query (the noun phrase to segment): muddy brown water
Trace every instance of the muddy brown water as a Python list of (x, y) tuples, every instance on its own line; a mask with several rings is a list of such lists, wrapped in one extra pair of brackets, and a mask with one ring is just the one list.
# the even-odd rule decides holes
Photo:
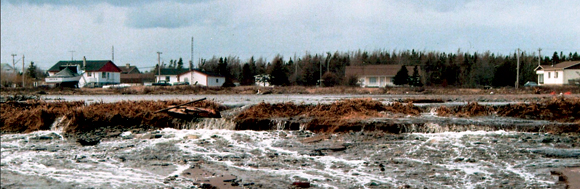
[[(578, 135), (572, 134), (555, 135), (541, 132), (522, 132), (507, 130), (497, 127), (481, 127), (487, 125), (519, 125), (523, 126), (549, 124), (553, 122), (491, 117), (461, 118), (445, 118), (426, 113), (418, 117), (405, 117), (392, 120), (411, 126), (421, 123), (429, 125), (428, 130), (410, 130), (399, 134), (354, 131), (323, 136), (304, 130), (283, 130), (282, 123), (266, 131), (234, 131), (235, 124), (227, 118), (249, 105), (261, 102), (329, 103), (344, 98), (372, 98), (387, 102), (398, 100), (405, 97), (394, 96), (348, 95), (230, 95), (201, 96), (181, 95), (173, 96), (120, 95), (116, 96), (42, 96), (48, 98), (59, 98), (65, 100), (76, 100), (112, 102), (123, 100), (151, 100), (207, 98), (236, 108), (223, 113), (224, 119), (207, 119), (184, 126), (180, 130), (166, 129), (141, 133), (135, 132), (126, 132), (116, 137), (103, 139), (99, 144), (92, 146), (83, 146), (62, 136), (62, 132), (57, 128), (25, 134), (3, 134), (1, 140), (1, 188), (191, 188), (213, 183), (215, 187), (250, 188), (289, 188), (294, 183), (308, 183), (315, 188), (495, 188), (565, 188), (566, 184), (552, 171), (580, 166), (580, 148)], [(500, 100), (486, 99), (481, 102), (498, 103), (524, 102), (515, 97)], [(482, 99), (478, 96), (453, 100), (447, 103), (463, 103), (467, 98)]]

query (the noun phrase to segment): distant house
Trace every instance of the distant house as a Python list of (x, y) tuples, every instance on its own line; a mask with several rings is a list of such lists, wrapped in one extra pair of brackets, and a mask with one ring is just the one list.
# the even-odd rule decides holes
[(120, 84), (120, 77), (121, 69), (114, 64), (111, 60), (88, 60), (84, 59), (81, 61), (59, 61), (48, 70), (49, 75), (46, 79), (47, 84), (51, 84), (60, 85), (64, 84), (69, 85), (74, 85), (75, 81), (77, 87), (100, 87), (105, 85)]
[(538, 85), (562, 85), (573, 84), (578, 85), (580, 81), (580, 61), (567, 61), (556, 64), (552, 65), (539, 65), (535, 70), (538, 77)]
[[(345, 76), (354, 76), (358, 77), (360, 85), (363, 87), (375, 87), (396, 86), (393, 82), (395, 76), (402, 66), (400, 65), (366, 65), (362, 66), (347, 66), (345, 72)], [(409, 76), (412, 76), (414, 72), (413, 70), (414, 66), (406, 66)]]
[(132, 66), (128, 63), (127, 62), (126, 66), (119, 67), (121, 70), (121, 74), (139, 74), (141, 73), (137, 67), (136, 66)]
[(10, 83), (12, 83), (15, 78), (15, 72), (17, 72), (17, 70), (13, 68), (10, 64), (6, 63), (1, 63), (0, 66), (0, 85), (5, 86), (10, 85)]
[(193, 70), (186, 69), (164, 68), (159, 70), (160, 74), (156, 72), (156, 79), (159, 83), (161, 81), (173, 84), (183, 83), (184, 84), (186, 83), (190, 85), (213, 86), (221, 86), (226, 82), (226, 78), (217, 74), (206, 72), (201, 71), (197, 69), (191, 69)]
[(142, 74), (136, 66), (132, 66), (128, 63), (124, 66), (118, 67), (121, 69), (120, 82), (122, 83), (126, 83), (143, 84), (145, 81), (145, 75)]

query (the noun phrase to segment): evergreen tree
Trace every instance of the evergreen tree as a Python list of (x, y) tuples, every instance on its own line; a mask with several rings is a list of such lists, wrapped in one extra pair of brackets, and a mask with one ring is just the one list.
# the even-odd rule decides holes
[(37, 68), (35, 64), (34, 66), (34, 62), (31, 62), (28, 68), (27, 67), (27, 71), (26, 75), (31, 78), (36, 79), (37, 79)]
[(558, 64), (560, 62), (560, 58), (557, 52), (554, 52), (553, 56), (552, 57), (552, 64)]
[(183, 61), (181, 57), (180, 57), (177, 63), (177, 69), (181, 70), (182, 68), (183, 70)]
[(287, 75), (288, 71), (288, 70), (283, 64), (281, 59), (277, 59), (272, 65), (272, 68), (270, 73), (271, 77), (271, 81), (270, 82), (272, 85), (285, 86), (289, 84), (289, 80)]
[(242, 76), (241, 85), (253, 85), (255, 82), (254, 76), (251, 69), (250, 64), (246, 63), (244, 65), (242, 69)]
[(403, 65), (399, 71), (397, 73), (394, 78), (394, 81), (393, 81), (395, 85), (403, 85), (408, 83), (409, 77), (407, 67)]
[(229, 77), (229, 71), (227, 69), (227, 59), (221, 58), (220, 57), (218, 64), (218, 70), (219, 74), (225, 77)]
[(421, 79), (419, 73), (418, 65), (415, 65), (414, 70), (413, 68), (413, 73), (411, 81), (412, 81), (411, 85), (416, 86), (423, 86), (423, 82), (422, 84)]

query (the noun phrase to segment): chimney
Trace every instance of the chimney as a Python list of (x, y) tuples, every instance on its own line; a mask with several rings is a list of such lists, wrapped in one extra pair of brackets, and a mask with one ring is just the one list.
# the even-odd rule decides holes
[(86, 69), (86, 58), (87, 57), (83, 56), (83, 69)]
[(126, 66), (127, 69), (131, 68), (130, 67), (130, 63), (127, 63)]

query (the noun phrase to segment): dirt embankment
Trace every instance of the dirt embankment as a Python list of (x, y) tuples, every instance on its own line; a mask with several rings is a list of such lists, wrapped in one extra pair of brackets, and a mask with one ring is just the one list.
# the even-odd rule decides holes
[[(272, 128), (272, 120), (281, 119), (289, 119), (285, 121), (288, 129), (296, 129), (297, 125), (304, 125), (305, 129), (317, 132), (344, 132), (352, 130), (361, 130), (364, 126), (366, 130), (381, 130), (386, 131), (393, 130), (400, 130), (405, 128), (389, 128), (400, 126), (396, 124), (382, 123), (367, 123), (363, 121), (375, 118), (394, 118), (419, 115), (422, 111), (410, 102), (406, 104), (396, 102), (390, 105), (385, 105), (380, 102), (367, 99), (355, 99), (339, 101), (329, 105), (297, 105), (292, 103), (274, 104), (262, 103), (252, 107), (239, 114), (235, 119), (236, 129), (267, 130)], [(565, 126), (551, 126), (545, 130), (553, 133), (572, 132), (580, 132), (580, 119), (578, 118), (580, 110), (580, 99), (558, 97), (543, 102), (527, 104), (525, 103), (501, 106), (481, 105), (475, 102), (460, 106), (440, 106), (436, 111), (438, 116), (446, 116), (467, 117), (495, 115), (505, 117), (514, 117), (528, 119), (557, 121), (576, 124)]]
[[(120, 134), (121, 131), (136, 129), (144, 130), (148, 129), (167, 128), (176, 128), (192, 120), (184, 120), (173, 117), (165, 113), (153, 113), (157, 110), (171, 106), (185, 103), (187, 101), (177, 100), (171, 101), (125, 101), (114, 103), (96, 103), (88, 105), (81, 101), (77, 102), (48, 102), (42, 101), (12, 102), (0, 103), (0, 110), (2, 110), (0, 118), (0, 129), (1, 133), (12, 133), (31, 132), (39, 130), (48, 130), (58, 118), (61, 118), (60, 123), (64, 132), (73, 135), (83, 133), (99, 131), (103, 135)], [(221, 111), (227, 108), (212, 101), (200, 101), (193, 104), (193, 106)]]

